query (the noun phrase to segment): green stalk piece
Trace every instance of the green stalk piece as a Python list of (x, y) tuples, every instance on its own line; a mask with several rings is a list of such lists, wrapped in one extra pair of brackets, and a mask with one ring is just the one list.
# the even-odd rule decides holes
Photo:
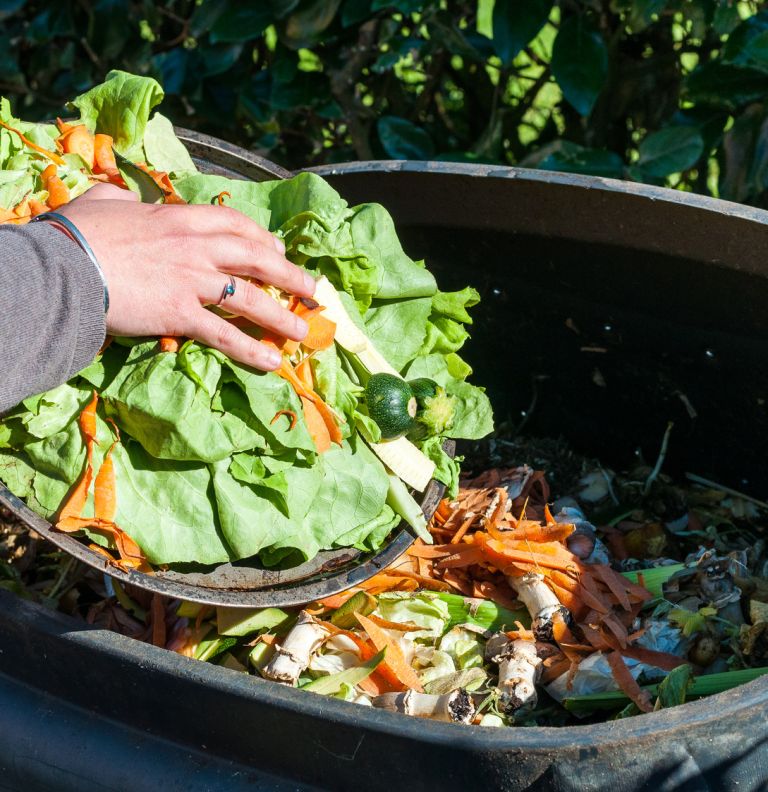
[[(690, 684), (687, 691), (687, 699), (701, 698), (728, 690), (756, 679), (768, 673), (768, 667), (761, 667), (725, 672), (701, 676), (694, 679)], [(566, 698), (563, 703), (566, 709), (570, 712), (577, 715), (585, 715), (595, 711), (616, 709), (625, 705), (630, 699), (621, 691), (609, 691), (593, 694)], [(654, 697), (659, 694), (660, 683), (643, 687)]]
[(341, 629), (353, 629), (359, 625), (355, 617), (355, 613), (359, 613), (366, 616), (373, 612), (377, 606), (377, 602), (375, 598), (367, 592), (360, 590), (333, 612), (329, 619), (330, 622)]
[[(685, 564), (675, 564), (673, 565), (655, 567), (638, 571), (626, 572), (620, 573), (632, 582), (638, 584), (643, 585), (655, 598), (661, 598), (663, 595), (663, 585), (675, 574), (685, 568)], [(640, 582), (639, 576), (642, 576), (642, 584)]]

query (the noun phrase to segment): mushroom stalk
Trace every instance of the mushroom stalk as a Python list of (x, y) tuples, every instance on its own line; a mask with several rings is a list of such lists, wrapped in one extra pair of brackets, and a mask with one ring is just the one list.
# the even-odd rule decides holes
[(387, 693), (374, 697), (371, 702), (374, 707), (412, 716), (447, 722), (470, 723), (475, 713), (475, 706), (469, 694), (464, 689), (459, 689), (447, 694), (437, 695), (422, 693), (412, 690), (400, 693)]
[(507, 578), (510, 585), (516, 592), (519, 598), (527, 608), (532, 619), (532, 629), (537, 640), (551, 642), (553, 638), (552, 631), (552, 618), (556, 613), (560, 613), (566, 621), (570, 621), (570, 613), (559, 601), (554, 593), (546, 584), (542, 574), (534, 572), (529, 572), (519, 577), (511, 576)]
[(331, 633), (306, 611), (301, 611), (296, 624), (291, 630), (261, 673), (265, 678), (291, 685), (296, 684), (300, 675), (308, 666), (312, 656), (322, 643)]
[(512, 641), (502, 633), (498, 633), (489, 640), (486, 646), (486, 660), (497, 663), (499, 668), (497, 687), (500, 693), (500, 708), (509, 714), (525, 712), (534, 708), (537, 703), (536, 685), (541, 675), (542, 663), (534, 642), (522, 639)]

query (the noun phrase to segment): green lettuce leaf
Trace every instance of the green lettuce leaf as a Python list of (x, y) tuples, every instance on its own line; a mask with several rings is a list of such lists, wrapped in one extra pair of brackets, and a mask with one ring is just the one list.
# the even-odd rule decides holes
[(275, 182), (258, 183), (232, 179), (221, 176), (196, 174), (184, 176), (174, 180), (174, 187), (179, 196), (189, 203), (198, 204), (214, 204), (222, 191), (231, 194), (223, 199), (226, 205), (239, 211), (263, 227), (272, 228), (269, 198)]
[(30, 409), (21, 420), (27, 431), (32, 436), (39, 439), (46, 438), (61, 431), (69, 424), (79, 416), (92, 397), (92, 389), (66, 383), (45, 393), (24, 401), (24, 405)]
[(413, 623), (423, 629), (409, 634), (414, 638), (437, 638), (444, 633), (450, 620), (450, 613), (447, 603), (436, 597), (429, 592), (411, 593), (399, 592), (385, 592), (379, 596), (377, 609), (376, 613), (386, 620), (402, 623)]
[(419, 297), (429, 297), (435, 294), (437, 290), (435, 279), (429, 271), (424, 268), (423, 263), (417, 264), (405, 254), (399, 241), (392, 218), (380, 204), (367, 203), (356, 207), (350, 222), (353, 246), (358, 255), (363, 255), (374, 264), (378, 272), (377, 287), (374, 295), (381, 300), (396, 299), (400, 300)]
[(144, 551), (151, 562), (157, 564), (187, 562), (214, 564), (235, 558), (220, 531), (211, 494), (211, 475), (206, 465), (198, 462), (184, 462), (155, 459), (146, 452), (139, 443), (129, 441), (115, 446), (113, 454), (117, 487), (117, 523)]
[(257, 426), (252, 426), (231, 413), (217, 413), (212, 410), (210, 393), (214, 392), (222, 371), (218, 353), (201, 349), (200, 358), (203, 363), (205, 388), (198, 385), (177, 367), (177, 353), (156, 353), (156, 341), (134, 346), (124, 367), (102, 394), (108, 414), (116, 419), (121, 428), (140, 443), (154, 458), (209, 462), (227, 458), (236, 452), (251, 449), (265, 443)]
[(365, 314), (366, 333), (376, 348), (396, 370), (400, 371), (417, 355), (424, 341), (427, 330), (427, 322), (430, 315), (432, 300), (428, 297), (381, 302), (377, 300)]
[(35, 180), (32, 174), (26, 169), (19, 170), (0, 170), (0, 208), (7, 209), (12, 209), (18, 205), (26, 196), (33, 192), (35, 185)]
[(458, 495), (458, 491), (461, 457), (452, 458), (443, 450), (444, 437), (431, 437), (424, 441), (420, 446), (421, 451), (436, 465), (434, 478), (446, 485), (446, 496), (452, 499)]
[(471, 318), (465, 309), (478, 303), (480, 298), (478, 292), (470, 286), (461, 291), (449, 293), (441, 292), (436, 293), (432, 299), (432, 308), (427, 327), (426, 336), (420, 352), (421, 356), (435, 353), (453, 353), (461, 347), (470, 335), (463, 325), (471, 322)]
[(323, 475), (320, 464), (309, 467), (294, 466), (282, 473), (286, 478), (285, 491), (289, 517), (268, 497), (264, 497), (259, 487), (239, 480), (231, 473), (227, 459), (212, 464), (213, 480), (217, 510), (222, 532), (237, 558), (246, 558), (261, 554), (262, 561), (270, 565), (263, 552), (288, 535), (296, 537), (296, 545), (292, 544), (290, 550), (297, 549), (303, 557), (308, 558), (316, 554), (319, 548), (309, 537), (304, 542), (300, 536), (302, 522), (322, 484)]
[(10, 491), (19, 498), (28, 499), (32, 493), (32, 487), (35, 476), (35, 470), (31, 465), (26, 454), (6, 448), (0, 448), (0, 478)]
[(316, 466), (322, 470), (322, 484), (312, 498), (311, 507), (295, 533), (283, 535), (261, 554), (262, 561), (268, 565), (305, 560), (312, 557), (320, 550), (334, 547), (339, 538), (352, 533), (361, 526), (366, 525), (368, 534), (382, 526), (372, 522), (378, 520), (384, 510), (387, 487), (387, 478), (382, 464), (364, 442), (356, 443), (354, 449), (346, 441), (342, 447), (334, 447), (319, 458)]
[(147, 163), (152, 165), (155, 170), (166, 172), (173, 177), (179, 177), (188, 173), (196, 173), (197, 169), (189, 153), (184, 145), (175, 135), (171, 121), (159, 113), (155, 113), (153, 117), (147, 122), (143, 138), (143, 144)]
[(127, 158), (136, 161), (143, 159), (143, 139), (151, 110), (163, 100), (164, 93), (159, 84), (152, 78), (139, 76), (117, 70), (109, 71), (104, 83), (94, 87), (71, 102), (70, 107), (79, 111), (81, 120), (91, 131), (111, 135), (116, 149)]

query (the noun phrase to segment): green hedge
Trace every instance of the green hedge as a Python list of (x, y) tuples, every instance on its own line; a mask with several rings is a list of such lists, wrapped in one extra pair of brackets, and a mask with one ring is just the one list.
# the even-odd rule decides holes
[(0, 0), (0, 92), (13, 100), (17, 115), (37, 119), (67, 113), (62, 102), (102, 79), (111, 67), (152, 74), (162, 82), (168, 95), (163, 109), (177, 124), (198, 129), (248, 147), (289, 167), (355, 159), (384, 158), (426, 158), (525, 165), (664, 184), (766, 206), (768, 182), (768, 12), (757, 3), (728, 0), (258, 0), (167, 0), (161, 3), (144, 0)]

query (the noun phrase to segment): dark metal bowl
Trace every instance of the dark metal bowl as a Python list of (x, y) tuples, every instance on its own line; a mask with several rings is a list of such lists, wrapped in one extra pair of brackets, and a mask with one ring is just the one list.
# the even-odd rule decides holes
[[(156, 571), (151, 575), (131, 570), (120, 569), (72, 535), (57, 531), (52, 524), (31, 510), (0, 483), (0, 501), (31, 529), (80, 561), (125, 583), (167, 596), (206, 604), (240, 607), (279, 607), (301, 604), (341, 592), (368, 579), (393, 562), (412, 544), (414, 538), (402, 522), (377, 552), (368, 554), (352, 548), (322, 551), (307, 563), (284, 569), (266, 569), (253, 559), (200, 568), (195, 571), (169, 569)], [(291, 177), (290, 172), (250, 152), (217, 139), (188, 130), (178, 129), (177, 134), (187, 147), (200, 172), (256, 181)], [(420, 504), (426, 518), (430, 519), (438, 505), (445, 489), (444, 485), (432, 480), (421, 497)], [(453, 455), (454, 445), (452, 441), (446, 444), (446, 450)]]

